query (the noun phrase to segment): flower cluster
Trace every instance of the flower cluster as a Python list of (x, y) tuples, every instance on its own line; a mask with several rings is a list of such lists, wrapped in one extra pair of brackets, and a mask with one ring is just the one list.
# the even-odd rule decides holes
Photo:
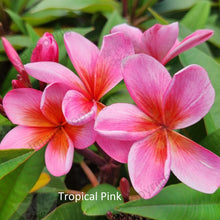
[[(2, 38), (3, 44), (8, 57), (19, 73), (17, 80), (12, 82), (14, 89), (6, 94), (3, 100), (3, 108), (8, 118), (17, 126), (8, 133), (1, 142), (0, 149), (27, 148), (38, 150), (47, 144), (45, 155), (46, 166), (50, 173), (56, 176), (67, 174), (72, 166), (74, 149), (85, 149), (96, 141), (103, 151), (116, 161), (123, 163), (128, 163), (128, 170), (133, 187), (143, 198), (147, 199), (156, 195), (166, 183), (171, 170), (177, 178), (190, 187), (205, 193), (213, 193), (220, 185), (220, 158), (216, 155), (179, 133), (179, 129), (185, 128), (197, 122), (207, 114), (214, 102), (215, 92), (205, 69), (197, 65), (191, 65), (177, 72), (172, 78), (164, 65), (179, 54), (209, 39), (214, 32), (210, 30), (199, 30), (188, 36), (179, 43), (178, 36), (178, 22), (167, 25), (156, 24), (143, 33), (137, 28), (124, 24), (115, 26), (109, 35), (104, 36), (102, 45), (100, 50), (90, 41), (78, 33), (68, 32), (64, 34), (64, 41), (68, 55), (78, 75), (58, 62), (58, 46), (52, 35), (47, 32), (39, 41), (31, 56), (31, 63), (23, 65), (17, 53), (6, 39)], [(123, 79), (129, 93), (136, 104), (118, 103), (106, 106), (101, 102), (101, 98), (119, 83)], [(41, 87), (41, 91), (32, 88), (28, 75), (37, 79), (42, 83), (46, 83), (46, 88)]]

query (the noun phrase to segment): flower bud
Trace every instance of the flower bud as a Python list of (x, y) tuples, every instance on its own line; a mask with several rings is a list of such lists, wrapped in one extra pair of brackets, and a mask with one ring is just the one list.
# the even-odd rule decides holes
[(22, 88), (26, 88), (26, 86), (19, 80), (12, 80), (12, 87), (13, 89)]
[(51, 61), (58, 62), (59, 56), (59, 52), (58, 45), (53, 36), (53, 35), (47, 32), (38, 40), (37, 45), (34, 49), (32, 53), (31, 60), (31, 62), (47, 61)]
[(120, 181), (119, 186), (123, 199), (124, 197), (124, 202), (128, 202), (129, 201), (130, 185), (128, 181), (125, 177), (122, 177)]

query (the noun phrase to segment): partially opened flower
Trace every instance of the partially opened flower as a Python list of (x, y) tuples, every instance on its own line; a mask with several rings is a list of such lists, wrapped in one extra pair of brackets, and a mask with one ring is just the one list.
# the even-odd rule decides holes
[(32, 63), (25, 65), (25, 68), (28, 73), (39, 80), (49, 83), (58, 82), (62, 82), (69, 86), (72, 90), (68, 91), (64, 98), (63, 105), (63, 109), (64, 115), (68, 123), (75, 125), (83, 124), (95, 118), (98, 111), (99, 111), (105, 106), (99, 101), (103, 96), (117, 84), (122, 80), (121, 68), (121, 62), (123, 58), (134, 53), (132, 43), (121, 33), (117, 33), (105, 36), (103, 42), (100, 52), (97, 46), (79, 34), (74, 32), (67, 32), (64, 36), (64, 40), (68, 54), (80, 78), (67, 68), (60, 64), (52, 62), (44, 62)]
[(153, 57), (164, 65), (172, 59), (181, 53), (198, 45), (206, 41), (213, 35), (213, 31), (208, 29), (198, 30), (193, 33), (185, 38), (179, 43), (178, 37), (179, 29), (178, 22), (174, 22), (174, 23), (167, 25), (156, 24), (154, 25), (143, 33), (140, 29), (124, 24), (118, 25), (114, 27), (111, 31), (111, 33), (121, 32), (125, 34), (132, 42), (134, 46), (136, 53), (144, 53)]
[[(187, 67), (175, 74), (172, 78), (164, 66), (153, 58), (144, 54), (138, 54), (126, 58), (123, 64), (123, 74), (126, 86), (131, 96), (137, 105), (117, 103), (105, 108), (99, 114), (96, 120), (95, 129), (103, 136), (96, 139), (102, 149), (115, 159), (121, 162), (128, 160), (128, 168), (132, 184), (137, 192), (145, 199), (150, 198), (157, 194), (167, 182), (171, 170), (183, 183), (195, 189), (205, 193), (213, 193), (220, 185), (220, 158), (205, 148), (176, 132), (175, 129), (181, 129), (191, 125), (197, 122), (206, 115), (213, 103), (215, 94), (206, 71), (201, 67), (197, 65), (192, 65)], [(118, 154), (123, 150), (127, 141), (133, 141), (130, 151), (124, 150), (128, 152), (126, 156)], [(112, 152), (111, 145), (105, 142), (105, 138), (110, 142), (117, 143)]]
[(45, 154), (45, 160), (47, 168), (52, 175), (56, 176), (60, 176), (68, 173), (72, 165), (73, 160), (74, 148), (83, 149), (91, 145), (95, 140), (95, 132), (93, 131), (94, 119), (85, 125), (79, 126), (74, 126), (67, 124), (62, 112), (62, 101), (64, 96), (68, 90), (68, 86), (60, 83), (55, 83), (46, 87), (44, 92), (30, 88), (22, 88), (13, 90), (7, 93), (3, 100), (3, 106), (8, 117), (13, 123), (19, 125), (14, 128), (5, 136), (0, 145), (0, 150), (5, 149), (26, 148), (38, 150), (48, 143)]

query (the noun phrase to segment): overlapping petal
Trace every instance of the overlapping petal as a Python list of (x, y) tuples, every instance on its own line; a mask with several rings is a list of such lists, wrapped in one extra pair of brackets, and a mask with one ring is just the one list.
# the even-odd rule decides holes
[(18, 126), (9, 131), (6, 135), (1, 142), (0, 147), (1, 150), (6, 149), (20, 149), (25, 148), (38, 150), (46, 144), (54, 134), (56, 129), (52, 128), (40, 127), (34, 127)]
[(176, 176), (184, 183), (190, 187), (196, 190), (206, 193), (213, 193), (220, 185), (220, 157), (219, 157), (213, 153), (194, 142), (179, 134), (175, 132), (169, 132), (168, 135), (169, 143), (171, 151), (172, 158), (171, 169)]
[(81, 35), (75, 32), (68, 32), (64, 34), (64, 40), (67, 52), (72, 62), (74, 67), (82, 80), (86, 86), (87, 90), (91, 93), (93, 93), (94, 87), (94, 73), (99, 51), (96, 45)]
[(163, 120), (162, 117), (162, 99), (163, 95), (167, 88), (170, 82), (171, 78), (169, 73), (163, 65), (153, 58), (147, 55), (143, 54), (135, 54), (137, 55), (130, 56), (124, 60), (122, 69), (123, 73), (124, 80), (128, 90), (131, 96), (141, 110), (147, 114), (151, 118), (157, 122), (161, 124)]
[(103, 136), (98, 134), (96, 138), (96, 141), (98, 144), (106, 154), (107, 154), (112, 158), (117, 161), (123, 163), (127, 163), (128, 159), (128, 155), (132, 145), (135, 142), (133, 141), (128, 141), (118, 140), (112, 139), (106, 136)]
[(122, 80), (121, 65), (122, 59), (129, 55), (130, 55), (134, 54), (134, 50), (131, 42), (129, 39), (125, 38), (124, 34), (120, 33), (114, 33), (116, 34), (111, 34), (106, 36), (103, 38), (103, 42), (97, 62), (94, 76), (95, 80), (94, 95), (95, 100), (98, 100)]
[(212, 36), (214, 32), (213, 31), (208, 29), (203, 29), (205, 30), (198, 30), (193, 33), (185, 38), (180, 42), (174, 46), (164, 58), (161, 62), (161, 63), (165, 65), (166, 63), (181, 53), (194, 47), (206, 41)]
[(25, 65), (25, 69), (29, 75), (39, 80), (47, 83), (51, 83), (58, 82), (63, 83), (71, 87), (71, 88), (81, 92), (85, 94), (87, 94), (85, 87), (81, 80), (70, 70), (66, 67), (58, 63), (52, 62), (37, 62), (35, 63), (30, 63)]
[(97, 110), (97, 107), (96, 102), (90, 100), (81, 93), (77, 91), (73, 90), (69, 90), (66, 94), (63, 101), (62, 107), (64, 116), (65, 116), (67, 122), (73, 125), (81, 125), (86, 123), (91, 120), (95, 118)]
[(31, 88), (19, 88), (21, 89), (16, 89), (11, 91), (7, 93), (3, 100), (3, 105), (6, 113), (10, 120), (15, 124), (34, 127), (52, 127), (54, 126), (53, 122), (49, 121), (42, 113), (40, 110), (40, 105), (42, 94), (42, 92)]
[(179, 23), (175, 22), (173, 23), (168, 25), (164, 25), (156, 24), (144, 32), (143, 36), (142, 37), (143, 52), (155, 58), (159, 61), (161, 62), (173, 46), (175, 43), (178, 36), (179, 28), (178, 29), (178, 24)]
[(48, 170), (51, 174), (55, 176), (59, 176), (64, 175), (68, 173), (72, 165), (73, 160), (74, 148), (72, 141), (70, 139), (63, 129), (62, 128), (58, 130), (57, 131), (55, 135), (51, 140), (48, 145), (46, 149), (45, 156), (45, 160), (46, 166)]
[(175, 74), (168, 88), (164, 97), (164, 110), (165, 124), (169, 127), (175, 129), (183, 128), (191, 125), (197, 122), (207, 114), (214, 102), (215, 92), (209, 79), (207, 73), (204, 68), (197, 65), (192, 65), (187, 67)]
[(68, 135), (73, 143), (75, 148), (79, 149), (83, 149), (91, 145), (95, 142), (96, 137), (96, 133), (94, 130), (94, 120), (91, 120), (91, 121), (83, 125), (78, 126), (74, 126), (67, 124), (64, 127), (65, 130)]
[(70, 88), (70, 87), (64, 84), (58, 83), (54, 83), (49, 85), (45, 88), (45, 89), (42, 96), (41, 103), (41, 107), (40, 107), (42, 112), (45, 116), (46, 117), (55, 124), (57, 125), (61, 124), (66, 121), (62, 112), (62, 102), (64, 97), (66, 93)]
[(165, 131), (161, 130), (148, 136), (144, 139), (134, 143), (129, 153), (128, 160), (128, 168), (131, 181), (134, 188), (144, 199), (148, 199), (156, 195), (163, 187), (166, 183), (169, 177), (170, 171), (170, 155), (169, 148), (167, 148), (167, 144), (166, 135)]
[(159, 127), (143, 112), (134, 105), (130, 104), (122, 103), (117, 103), (107, 107), (102, 110), (99, 114), (96, 120), (95, 126), (95, 130), (102, 135), (106, 136), (110, 138), (126, 141), (131, 141), (138, 140), (143, 138), (147, 135), (151, 133)]
[(141, 43), (142, 38), (142, 34), (143, 34), (140, 29), (126, 24), (125, 23), (123, 24), (117, 25), (111, 29), (110, 33), (115, 33), (119, 32), (120, 33), (124, 33), (126, 37), (127, 37), (131, 40), (134, 47), (135, 53), (138, 53), (142, 51), (143, 50), (142, 45), (142, 41)]

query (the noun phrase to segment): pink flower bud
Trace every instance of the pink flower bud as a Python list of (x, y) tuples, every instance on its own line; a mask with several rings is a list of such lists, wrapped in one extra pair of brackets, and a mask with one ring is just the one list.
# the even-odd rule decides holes
[(26, 86), (19, 80), (12, 80), (12, 87), (13, 89), (22, 88), (26, 88)]
[(32, 53), (31, 60), (31, 62), (47, 61), (51, 61), (58, 62), (59, 56), (59, 52), (58, 45), (53, 36), (53, 35), (47, 32), (38, 40), (37, 45), (34, 49)]
[(122, 177), (120, 181), (119, 186), (123, 199), (124, 197), (124, 202), (128, 202), (129, 201), (130, 185), (128, 181), (125, 177)]

